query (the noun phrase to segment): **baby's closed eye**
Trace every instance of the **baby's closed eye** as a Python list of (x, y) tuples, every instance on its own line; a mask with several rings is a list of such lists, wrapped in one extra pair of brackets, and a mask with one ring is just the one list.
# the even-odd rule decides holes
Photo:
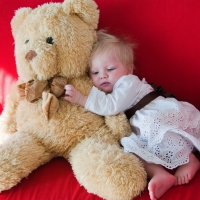
[(92, 75), (96, 75), (100, 72), (91, 72)]

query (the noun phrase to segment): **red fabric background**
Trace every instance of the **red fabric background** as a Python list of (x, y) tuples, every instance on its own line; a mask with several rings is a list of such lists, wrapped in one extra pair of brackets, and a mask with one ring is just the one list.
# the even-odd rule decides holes
[[(148, 82), (153, 82), (158, 85), (162, 85), (166, 91), (169, 91), (176, 95), (178, 99), (190, 102), (200, 109), (200, 100), (199, 96), (200, 90), (199, 78), (200, 70), (200, 33), (200, 0), (175, 0), (177, 1), (167, 0), (96, 0), (100, 10), (100, 17), (99, 28), (106, 28), (112, 32), (130, 37), (133, 41), (137, 43), (136, 56), (136, 60), (135, 64), (137, 68), (136, 74), (141, 78), (145, 77)], [(13, 199), (18, 200), (46, 200), (62, 200), (66, 199), (71, 200), (99, 200), (102, 199), (92, 194), (88, 194), (84, 188), (78, 184), (74, 176), (69, 163), (62, 158), (55, 158), (50, 162), (42, 166), (25, 178), (16, 186), (10, 190), (0, 193), (0, 200), (9, 200)], [(29, 7), (33, 8), (48, 1), (49, 0), (34, 0), (30, 1), (22, 0), (13, 1), (9, 0), (0, 0), (0, 36), (1, 40), (0, 49), (0, 113), (3, 108), (4, 100), (7, 93), (17, 77), (15, 66), (14, 53), (14, 42), (11, 33), (10, 22), (14, 14), (15, 10), (21, 7)], [(170, 199), (183, 200), (200, 199), (200, 191), (198, 191), (200, 180), (200, 172), (195, 177), (189, 184), (171, 188), (160, 200), (166, 200)], [(140, 197), (135, 200), (149, 200), (148, 192), (146, 189)]]

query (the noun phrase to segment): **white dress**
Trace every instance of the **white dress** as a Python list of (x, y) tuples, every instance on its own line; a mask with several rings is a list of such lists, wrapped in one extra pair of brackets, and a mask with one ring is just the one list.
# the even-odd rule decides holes
[[(178, 101), (173, 98), (165, 98), (160, 96), (138, 111), (130, 119), (130, 123), (134, 130), (129, 137), (125, 137), (120, 140), (125, 152), (130, 152), (136, 154), (144, 160), (150, 163), (160, 164), (167, 168), (172, 169), (189, 162), (189, 155), (192, 151), (194, 147), (200, 152), (200, 112), (192, 105), (186, 102)], [(93, 88), (88, 97), (85, 108), (93, 112), (103, 116), (116, 114), (129, 108), (137, 103), (140, 99), (153, 90), (151, 86), (147, 84), (145, 80), (140, 81), (135, 75), (128, 75), (119, 79), (115, 85), (112, 93), (107, 95), (94, 87)]]

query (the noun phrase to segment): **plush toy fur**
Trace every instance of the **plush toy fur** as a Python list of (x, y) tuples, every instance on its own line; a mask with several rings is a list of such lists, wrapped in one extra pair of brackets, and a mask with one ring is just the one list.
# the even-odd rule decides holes
[(143, 190), (146, 185), (146, 174), (142, 165), (138, 158), (133, 155), (124, 152), (119, 144), (119, 139), (123, 136), (130, 134), (130, 127), (124, 114), (104, 118), (94, 114), (76, 105), (74, 105), (58, 97), (59, 107), (50, 119), (46, 119), (43, 108), (43, 96), (31, 102), (24, 99), (19, 99), (17, 85), (33, 80), (45, 81), (57, 77), (66, 77), (68, 83), (73, 85), (84, 94), (88, 94), (92, 86), (91, 81), (87, 75), (88, 61), (93, 44), (96, 40), (96, 31), (99, 15), (96, 3), (91, 0), (67, 0), (62, 3), (53, 3), (45, 4), (34, 9), (28, 8), (22, 8), (17, 11), (11, 22), (12, 30), (15, 42), (15, 51), (17, 70), (19, 77), (18, 81), (6, 100), (5, 107), (0, 120), (0, 132), (1, 136), (11, 135), (0, 147), (0, 191), (7, 190), (14, 186), (35, 169), (57, 156), (62, 156), (68, 160), (72, 166), (75, 175), (77, 179), (88, 191), (108, 200), (129, 200), (138, 195)]

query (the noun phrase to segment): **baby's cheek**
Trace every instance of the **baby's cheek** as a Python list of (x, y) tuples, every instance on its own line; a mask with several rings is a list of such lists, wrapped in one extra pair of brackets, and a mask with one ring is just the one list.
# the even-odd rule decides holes
[(93, 78), (92, 81), (93, 85), (97, 87), (99, 86), (99, 84), (97, 80), (98, 79)]

